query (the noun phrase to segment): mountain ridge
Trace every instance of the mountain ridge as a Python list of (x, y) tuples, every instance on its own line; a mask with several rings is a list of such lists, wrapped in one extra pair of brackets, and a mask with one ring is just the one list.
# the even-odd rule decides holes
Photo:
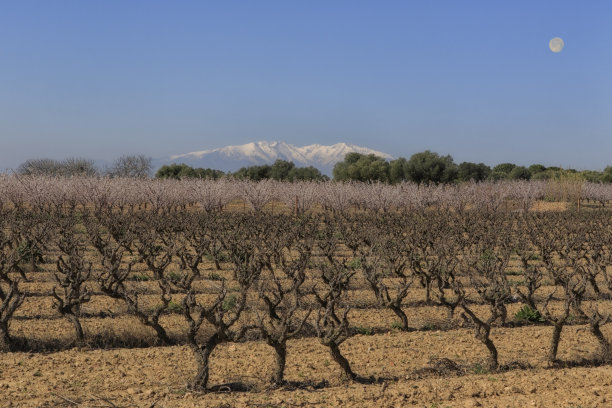
[(156, 160), (158, 166), (175, 163), (180, 164), (186, 164), (193, 167), (211, 168), (226, 171), (235, 171), (242, 167), (257, 165), (271, 164), (278, 159), (291, 161), (298, 167), (312, 166), (319, 169), (324, 174), (331, 175), (333, 167), (337, 162), (344, 160), (344, 156), (352, 151), (363, 154), (374, 154), (389, 160), (394, 157), (386, 153), (344, 142), (329, 145), (313, 144), (299, 147), (282, 141), (269, 142), (265, 141), (259, 141), (245, 144), (172, 155)]

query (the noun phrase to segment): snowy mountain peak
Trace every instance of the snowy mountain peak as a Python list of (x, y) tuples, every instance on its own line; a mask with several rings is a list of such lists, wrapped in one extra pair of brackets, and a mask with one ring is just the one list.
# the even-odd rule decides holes
[(276, 160), (280, 159), (294, 162), (297, 167), (312, 166), (318, 168), (322, 173), (330, 175), (335, 164), (343, 160), (345, 155), (352, 152), (364, 154), (372, 154), (388, 159), (392, 159), (391, 155), (368, 148), (346, 143), (338, 143), (330, 146), (315, 144), (299, 147), (280, 141), (269, 142), (265, 141), (259, 141), (237, 146), (228, 146), (216, 149), (198, 151), (182, 154), (174, 155), (157, 160), (158, 165), (177, 163), (184, 163), (193, 167), (213, 168), (225, 171), (237, 171), (240, 167), (256, 165), (271, 164)]

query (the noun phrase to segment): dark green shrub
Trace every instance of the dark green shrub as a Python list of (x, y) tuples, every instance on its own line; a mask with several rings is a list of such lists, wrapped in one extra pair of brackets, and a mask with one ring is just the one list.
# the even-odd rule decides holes
[(539, 311), (532, 309), (529, 305), (525, 305), (515, 314), (515, 319), (519, 320), (523, 320), (533, 322), (543, 322), (544, 320)]

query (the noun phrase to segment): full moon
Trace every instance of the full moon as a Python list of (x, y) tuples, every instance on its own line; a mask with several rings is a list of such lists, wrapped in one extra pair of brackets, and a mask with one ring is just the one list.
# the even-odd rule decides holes
[(550, 40), (549, 45), (550, 50), (555, 53), (558, 53), (562, 51), (564, 47), (564, 43), (563, 39), (559, 37), (555, 37)]

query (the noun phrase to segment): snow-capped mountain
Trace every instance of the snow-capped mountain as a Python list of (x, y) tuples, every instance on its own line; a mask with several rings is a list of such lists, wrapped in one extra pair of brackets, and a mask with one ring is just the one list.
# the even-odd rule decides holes
[(237, 146), (228, 146), (216, 149), (199, 151), (175, 155), (156, 160), (156, 164), (160, 165), (175, 163), (183, 163), (193, 167), (211, 168), (226, 171), (236, 171), (241, 167), (254, 165), (271, 164), (278, 159), (291, 161), (298, 167), (312, 166), (317, 168), (324, 174), (331, 175), (333, 167), (337, 162), (342, 161), (347, 153), (354, 152), (365, 154), (373, 154), (388, 159), (393, 159), (390, 155), (379, 151), (346, 143), (339, 143), (329, 146), (317, 144), (299, 147), (283, 142), (273, 142), (259, 141)]

